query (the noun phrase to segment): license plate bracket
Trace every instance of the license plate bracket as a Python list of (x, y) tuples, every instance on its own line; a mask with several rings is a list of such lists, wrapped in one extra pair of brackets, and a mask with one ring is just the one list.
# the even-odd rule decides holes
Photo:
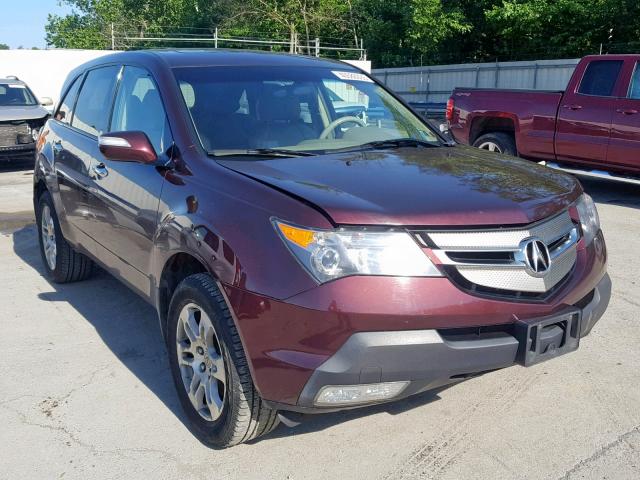
[(580, 310), (573, 309), (557, 315), (541, 318), (516, 321), (515, 327), (515, 335), (519, 342), (519, 346), (516, 361), (522, 365), (529, 366), (551, 359), (578, 349), (580, 340), (581, 314)]

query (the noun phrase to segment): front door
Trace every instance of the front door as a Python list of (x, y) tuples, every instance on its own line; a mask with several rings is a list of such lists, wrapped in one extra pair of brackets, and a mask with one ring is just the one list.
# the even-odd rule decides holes
[[(163, 171), (155, 166), (140, 163), (108, 160), (99, 151), (94, 160), (96, 173), (91, 206), (104, 221), (97, 223), (91, 234), (104, 249), (105, 263), (112, 264), (122, 263), (128, 274), (124, 275), (133, 285), (147, 294), (149, 289), (149, 264), (157, 222), (158, 206), (164, 180)], [(109, 132), (131, 131), (142, 131), (147, 135), (159, 158), (159, 164), (168, 161), (167, 153), (172, 143), (172, 138), (160, 94), (150, 73), (142, 68), (125, 65), (117, 91)]]

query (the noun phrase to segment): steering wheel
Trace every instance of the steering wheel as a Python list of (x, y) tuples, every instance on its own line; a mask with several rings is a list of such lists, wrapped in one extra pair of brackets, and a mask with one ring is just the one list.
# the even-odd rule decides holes
[(346, 117), (341, 117), (331, 122), (322, 132), (319, 137), (319, 139), (323, 140), (328, 138), (329, 134), (339, 126), (344, 123), (348, 123), (353, 122), (358, 124), (363, 127), (367, 127), (366, 122), (359, 118), (354, 116), (344, 116)]

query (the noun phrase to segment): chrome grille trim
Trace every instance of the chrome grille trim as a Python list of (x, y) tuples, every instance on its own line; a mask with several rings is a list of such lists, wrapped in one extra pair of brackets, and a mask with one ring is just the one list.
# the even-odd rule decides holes
[(457, 270), (465, 279), (474, 284), (501, 290), (515, 290), (525, 292), (543, 293), (549, 290), (559, 283), (572, 269), (577, 257), (575, 247), (555, 260), (553, 266), (545, 276), (531, 276), (524, 267), (512, 268), (500, 266), (493, 267), (472, 265), (458, 266)]
[[(424, 241), (426, 236), (432, 246), (432, 252), (445, 267), (453, 269), (465, 280), (473, 285), (506, 292), (540, 294), (548, 292), (566, 278), (573, 268), (577, 259), (576, 245), (580, 239), (578, 229), (571, 219), (570, 214), (566, 211), (561, 214), (544, 221), (523, 228), (479, 231), (439, 231), (419, 233)], [(532, 273), (523, 256), (523, 244), (530, 239), (539, 239), (549, 248), (550, 266), (545, 273)], [(461, 255), (451, 255), (452, 253), (473, 253), (471, 260)], [(496, 260), (496, 253), (500, 253), (500, 260)]]
[(476, 250), (491, 251), (518, 250), (522, 240), (532, 237), (538, 237), (548, 245), (565, 235), (575, 227), (567, 211), (549, 220), (526, 228), (478, 231), (440, 231), (426, 232), (431, 241), (440, 249), (452, 251), (463, 251)]

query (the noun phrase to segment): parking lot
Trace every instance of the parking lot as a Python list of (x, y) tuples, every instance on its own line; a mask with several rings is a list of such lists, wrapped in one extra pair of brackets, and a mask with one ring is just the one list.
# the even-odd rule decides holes
[(0, 478), (64, 479), (111, 478), (169, 478), (316, 479), (339, 478), (394, 479), (431, 478), (454, 479), (640, 479), (640, 261), (640, 187), (584, 179), (585, 188), (597, 201), (610, 255), (609, 271), (615, 287), (608, 312), (577, 352), (528, 369), (513, 367), (396, 403), (313, 418), (292, 430), (282, 426), (263, 439), (221, 452), (202, 446), (188, 431), (172, 385), (163, 344), (153, 309), (108, 275), (100, 272), (87, 282), (57, 286), (43, 278), (31, 203), (31, 178), (29, 170), (4, 168), (0, 173), (0, 385)]

